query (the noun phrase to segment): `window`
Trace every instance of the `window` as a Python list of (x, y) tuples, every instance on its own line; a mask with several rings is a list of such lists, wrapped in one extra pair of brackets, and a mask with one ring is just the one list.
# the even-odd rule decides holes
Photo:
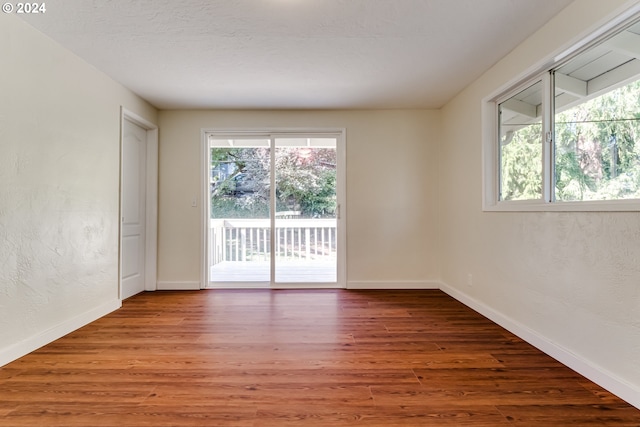
[[(571, 63), (558, 69), (555, 73), (554, 149), (555, 199), (561, 201), (640, 199), (640, 75), (634, 75), (631, 82), (622, 86), (618, 83), (607, 87), (601, 95), (593, 97), (570, 95), (560, 82), (566, 79), (566, 74), (559, 73)], [(594, 81), (598, 78), (607, 78), (606, 74), (590, 79), (588, 84), (584, 86), (588, 95), (590, 90), (599, 94)], [(634, 69), (627, 73), (640, 73), (636, 63), (638, 59), (632, 59), (631, 63)], [(630, 67), (628, 61), (622, 67)], [(638, 45), (640, 54), (640, 39)]]
[(511, 89), (489, 99), (485, 106), (493, 111), (489, 114), (495, 130), (485, 136), (485, 163), (491, 166), (485, 178), (485, 209), (528, 210), (582, 210), (589, 204), (588, 210), (640, 210), (640, 19), (621, 26), (566, 60), (559, 61)]
[(542, 91), (542, 81), (537, 81), (536, 83), (517, 93), (498, 105), (499, 117), (499, 125), (500, 185), (500, 200), (525, 200), (542, 198), (542, 153), (543, 149), (542, 136), (542, 122), (540, 107), (542, 103), (541, 97)]

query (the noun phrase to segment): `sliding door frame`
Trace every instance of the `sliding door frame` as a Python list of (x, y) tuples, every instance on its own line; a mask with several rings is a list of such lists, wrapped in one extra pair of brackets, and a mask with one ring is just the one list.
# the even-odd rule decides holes
[[(271, 166), (275, 165), (275, 140), (281, 138), (336, 138), (336, 156), (337, 160), (336, 181), (337, 211), (336, 215), (337, 275), (336, 283), (291, 283), (275, 282), (275, 252), (270, 258), (270, 275), (269, 288), (276, 289), (298, 288), (302, 289), (325, 288), (346, 288), (347, 283), (346, 260), (346, 215), (347, 211), (346, 202), (346, 129), (342, 128), (259, 128), (255, 129), (237, 128), (232, 129), (218, 128), (204, 128), (200, 130), (202, 135), (201, 150), (201, 197), (202, 203), (201, 238), (201, 289), (209, 288), (211, 282), (209, 261), (210, 241), (209, 221), (210, 217), (210, 189), (209, 185), (210, 163), (210, 147), (209, 140), (211, 135), (217, 139), (269, 139), (270, 143)], [(270, 196), (270, 233), (273, 238), (275, 231), (275, 193)], [(237, 285), (227, 286), (229, 288), (236, 288), (259, 287), (240, 281)], [(271, 173), (271, 188), (275, 188), (275, 174)]]

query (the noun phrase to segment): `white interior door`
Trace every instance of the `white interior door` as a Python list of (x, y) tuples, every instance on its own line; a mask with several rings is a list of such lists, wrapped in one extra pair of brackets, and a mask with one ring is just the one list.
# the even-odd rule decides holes
[(146, 205), (146, 161), (147, 155), (146, 130), (125, 118), (123, 122), (122, 157), (122, 173), (121, 264), (121, 298), (124, 299), (141, 292), (145, 290)]

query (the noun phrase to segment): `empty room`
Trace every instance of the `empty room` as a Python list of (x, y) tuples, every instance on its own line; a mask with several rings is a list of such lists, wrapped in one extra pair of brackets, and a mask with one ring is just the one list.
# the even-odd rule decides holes
[(0, 426), (572, 426), (640, 426), (640, 0), (107, 0), (58, 2), (3, 2), (0, 26)]

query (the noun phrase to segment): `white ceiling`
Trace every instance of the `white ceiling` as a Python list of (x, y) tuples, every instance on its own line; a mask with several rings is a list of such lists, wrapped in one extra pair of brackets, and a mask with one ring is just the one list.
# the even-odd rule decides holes
[(21, 16), (32, 25), (159, 108), (439, 108), (573, 0), (65, 0), (46, 3), (46, 14)]

